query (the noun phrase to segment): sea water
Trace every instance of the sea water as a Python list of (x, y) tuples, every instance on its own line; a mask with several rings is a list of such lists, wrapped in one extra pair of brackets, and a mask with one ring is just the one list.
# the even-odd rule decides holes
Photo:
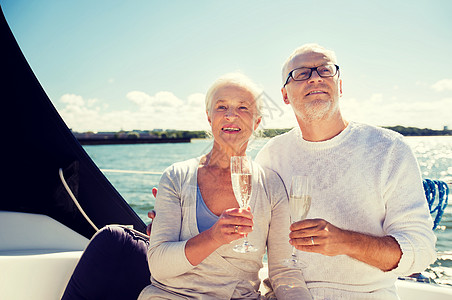
[[(155, 200), (151, 192), (152, 187), (157, 187), (162, 172), (173, 163), (200, 156), (211, 150), (213, 140), (194, 140), (190, 143), (176, 144), (153, 144), (84, 146), (84, 148), (113, 185), (136, 212), (146, 223), (150, 221), (147, 217), (147, 212), (154, 207)], [(412, 149), (419, 163), (423, 178), (436, 179), (452, 182), (452, 137), (440, 136), (442, 137), (406, 137), (406, 140)], [(436, 245), (438, 256), (437, 261), (428, 268), (426, 274), (437, 282), (452, 285), (452, 203), (446, 209), (439, 227), (434, 231), (438, 239)], [(248, 148), (248, 155), (254, 158), (259, 150), (267, 141), (266, 139), (255, 139), (250, 142)]]

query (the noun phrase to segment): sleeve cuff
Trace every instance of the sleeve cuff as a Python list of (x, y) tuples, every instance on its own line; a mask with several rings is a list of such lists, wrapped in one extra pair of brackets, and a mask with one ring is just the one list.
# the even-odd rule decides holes
[(187, 240), (184, 241), (167, 243), (166, 245), (160, 245), (158, 250), (150, 252), (148, 252), (148, 256), (149, 264), (152, 276), (158, 280), (161, 280), (169, 277), (173, 277), (184, 273), (190, 270), (194, 267), (188, 260), (185, 254), (185, 247)]
[(414, 249), (411, 243), (403, 235), (397, 234), (392, 234), (391, 236), (395, 238), (398, 243), (402, 253), (402, 255), (400, 259), (396, 268), (390, 271), (391, 272), (399, 276), (402, 275), (408, 275), (412, 273), (410, 271), (412, 268), (415, 256), (414, 253)]

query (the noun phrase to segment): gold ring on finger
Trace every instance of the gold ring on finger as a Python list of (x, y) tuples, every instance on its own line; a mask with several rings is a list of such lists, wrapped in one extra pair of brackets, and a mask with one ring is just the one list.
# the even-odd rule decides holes
[(238, 233), (239, 226), (237, 225), (235, 225), (234, 232), (234, 233)]

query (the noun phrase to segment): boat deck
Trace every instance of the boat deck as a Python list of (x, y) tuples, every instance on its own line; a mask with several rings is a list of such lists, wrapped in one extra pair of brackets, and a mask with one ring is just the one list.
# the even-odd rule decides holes
[[(89, 241), (84, 237), (51, 218), (47, 216), (34, 214), (0, 211), (0, 299), (26, 299), (43, 300), (60, 299), (75, 267)], [(452, 299), (452, 287), (431, 284), (399, 280), (396, 283), (401, 300), (429, 299), (442, 300)], [(265, 265), (260, 272), (260, 278), (268, 278), (267, 269)]]

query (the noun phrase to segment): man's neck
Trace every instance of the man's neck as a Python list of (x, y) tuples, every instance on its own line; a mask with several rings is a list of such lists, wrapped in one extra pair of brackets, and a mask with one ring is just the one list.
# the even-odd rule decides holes
[(304, 140), (312, 142), (318, 142), (325, 141), (331, 139), (339, 134), (347, 127), (348, 123), (345, 119), (344, 120), (339, 112), (337, 115), (328, 119), (324, 119), (307, 121), (297, 117), (298, 124), (302, 132), (303, 138)]

